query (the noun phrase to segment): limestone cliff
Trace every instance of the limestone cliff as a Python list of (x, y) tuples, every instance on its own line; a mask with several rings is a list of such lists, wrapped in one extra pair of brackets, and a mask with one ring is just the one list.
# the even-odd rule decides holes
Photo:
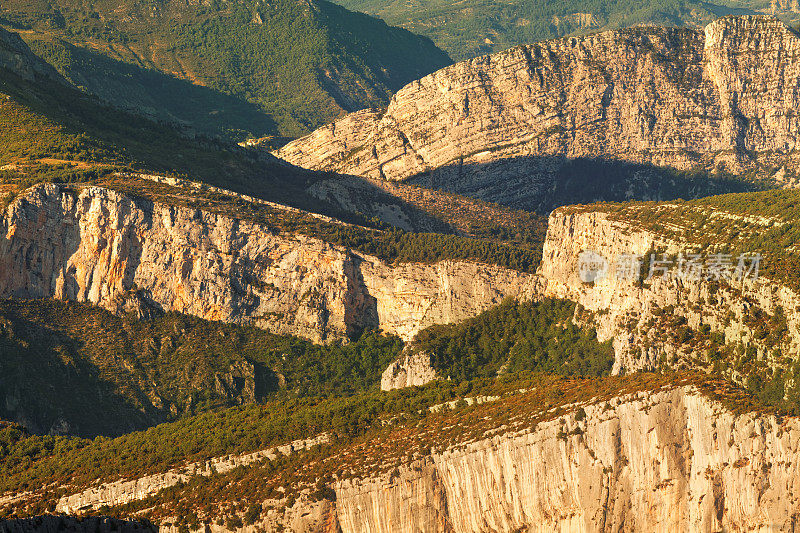
[(457, 448), (434, 452), (428, 459), (406, 466), (396, 475), (338, 484), (336, 506), (339, 523), (343, 532), (446, 531), (466, 532), (501, 531), (753, 531), (757, 530), (794, 531), (800, 519), (800, 479), (798, 475), (800, 426), (795, 418), (782, 423), (771, 416), (736, 416), (686, 387), (674, 390), (614, 399), (610, 405), (586, 405), (581, 412), (537, 425), (533, 430), (479, 440)]
[(436, 372), (432, 365), (430, 354), (423, 352), (415, 352), (406, 350), (406, 353), (398, 360), (392, 363), (384, 372), (381, 379), (381, 390), (386, 391), (413, 386), (422, 386), (437, 378)]
[[(275, 509), (255, 523), (237, 531), (271, 530), (364, 532), (607, 531), (795, 531), (800, 517), (800, 421), (761, 414), (735, 414), (689, 385), (669, 386), (571, 405), (554, 415), (552, 408), (537, 422), (504, 428), (447, 447), (435, 447), (423, 457), (405, 462), (391, 472), (334, 481), (335, 498), (315, 502), (301, 497), (283, 511)], [(219, 521), (202, 526), (207, 531), (229, 531)], [(547, 405), (528, 405), (522, 411), (547, 410)], [(128, 492), (117, 503), (135, 500), (138, 496)], [(162, 531), (174, 531), (176, 526), (164, 523)]]
[[(640, 28), (542, 42), (459, 63), (415, 81), (398, 91), (385, 111), (362, 111), (346, 117), (274, 152), (298, 166), (393, 180), (411, 179), (415, 182), (513, 205), (539, 209), (598, 198), (608, 199), (685, 197), (725, 189), (730, 183), (675, 184), (675, 178), (653, 178), (651, 170), (656, 167), (757, 174), (764, 177), (785, 166), (777, 178), (785, 185), (794, 185), (798, 160), (796, 148), (800, 123), (797, 119), (800, 37), (774, 17), (750, 16), (719, 19), (702, 30), (679, 28)], [(570, 170), (569, 161), (578, 158), (645, 165), (629, 171), (609, 166), (604, 173), (592, 165)], [(580, 195), (569, 199), (567, 191)]]
[[(585, 250), (595, 251), (611, 262), (623, 254), (646, 254), (656, 249), (671, 255), (692, 250), (692, 241), (672, 239), (637, 226), (635, 221), (621, 221), (600, 210), (564, 208), (553, 212), (550, 218), (540, 274), (546, 281), (545, 295), (575, 301), (594, 313), (599, 340), (614, 338), (616, 357), (615, 372), (656, 368), (660, 360), (676, 363), (673, 359), (688, 356), (698, 358), (693, 364), (707, 365), (701, 356), (702, 350), (685, 343), (675, 335), (674, 318), (681, 318), (686, 325), (697, 330), (703, 326), (722, 335), (724, 342), (746, 344), (757, 347), (758, 358), (772, 364), (771, 353), (755, 330), (762, 320), (754, 320), (759, 313), (768, 318), (779, 312), (785, 316), (787, 330), (779, 345), (785, 355), (795, 357), (800, 350), (800, 296), (793, 290), (777, 282), (761, 277), (757, 280), (714, 282), (656, 276), (642, 283), (638, 279), (626, 280), (615, 274), (588, 284), (579, 279), (579, 254)], [(769, 225), (774, 222), (766, 218), (758, 223)], [(721, 212), (707, 216), (731, 216)]]
[(90, 302), (120, 313), (144, 307), (178, 311), (211, 320), (254, 324), (280, 334), (295, 334), (320, 342), (342, 337), (363, 327), (378, 327), (407, 339), (429, 324), (454, 322), (472, 316), (502, 301), (506, 296), (534, 294), (538, 278), (493, 266), (464, 261), (444, 261), (433, 264), (392, 264), (301, 234), (278, 233), (259, 223), (201, 210), (132, 198), (108, 189), (88, 186), (76, 193), (55, 185), (38, 185), (12, 203), (0, 219), (0, 297), (56, 298)]

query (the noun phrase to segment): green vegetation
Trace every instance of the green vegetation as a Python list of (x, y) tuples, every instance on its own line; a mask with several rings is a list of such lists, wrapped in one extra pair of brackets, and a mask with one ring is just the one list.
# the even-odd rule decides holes
[(702, 25), (721, 15), (753, 12), (740, 8), (744, 2), (729, 1), (705, 2), (694, 0), (649, 0), (645, 2), (633, 0), (568, 0), (557, 2), (542, 0), (514, 0), (507, 2), (492, 0), (472, 0), (456, 3), (439, 0), (424, 0), (420, 2), (405, 2), (401, 0), (336, 0), (347, 8), (376, 15), (390, 23), (430, 37), (454, 58), (458, 60), (555, 37), (601, 31), (643, 24), (668, 25)]
[(57, 300), (2, 300), (0, 306), (0, 387), (8, 399), (0, 408), (0, 418), (13, 418), (16, 413), (24, 413), (30, 428), (37, 432), (65, 432), (78, 435), (117, 434), (223, 406), (289, 397), (345, 395), (377, 387), (382, 371), (399, 355), (403, 343), (397, 338), (366, 332), (352, 342), (321, 346), (298, 338), (273, 335), (262, 329), (207, 321), (177, 313), (157, 314), (149, 320), (139, 320), (132, 316), (118, 317), (100, 308)]
[(595, 329), (578, 327), (573, 321), (576, 316), (576, 304), (558, 300), (524, 303), (509, 300), (499, 306), (457, 325), (433, 326), (421, 332), (415, 340), (413, 349), (431, 354), (433, 365), (439, 374), (460, 381), (491, 376), (507, 372), (534, 371), (573, 376), (597, 377), (609, 374), (614, 363), (614, 351), (610, 340), (603, 343), (597, 342)]
[[(366, 107), (385, 105), (392, 93), (407, 83), (450, 63), (449, 57), (426, 39), (359, 13), (353, 13), (323, 0), (304, 2), (277, 0), (266, 3), (250, 0), (200, 2), (189, 5), (179, 0), (135, 0), (121, 4), (105, 0), (60, 0), (45, 3), (11, 0), (2, 2), (0, 16), (17, 28), (33, 29), (37, 35), (26, 36), (38, 51), (65, 75), (100, 96), (125, 107), (151, 107), (160, 119), (173, 121), (189, 119), (185, 107), (195, 101), (210, 114), (189, 121), (204, 132), (224, 133), (241, 141), (246, 134), (299, 136), (350, 111)], [(263, 117), (247, 116), (247, 109), (261, 109)], [(81, 46), (82, 50), (60, 43), (59, 39)], [(182, 90), (192, 99), (180, 100)], [(182, 85), (169, 77), (187, 80)], [(190, 83), (210, 89), (191, 88)]]
[[(207, 516), (230, 516), (237, 511), (243, 514), (254, 504), (276, 495), (276, 486), (290, 489), (284, 495), (291, 497), (292, 484), (311, 486), (353, 476), (368, 476), (453, 445), (505, 431), (535, 427), (537, 423), (569, 415), (577, 402), (599, 403), (624, 394), (690, 384), (740, 412), (763, 409), (747, 392), (698, 374), (650, 374), (592, 379), (568, 379), (538, 374), (511, 374), (496, 378), (459, 383), (440, 381), (424, 387), (383, 393), (373, 392), (324, 401), (303, 399), (237, 407), (218, 412), (204, 414), (112, 439), (87, 439), (29, 435), (13, 424), (0, 429), (0, 492), (46, 489), (29, 500), (30, 505), (0, 508), (0, 516), (34, 514), (51, 507), (60, 495), (95, 483), (97, 479), (110, 480), (164, 471), (175, 465), (233, 453), (245, 453), (328, 431), (333, 437), (332, 445), (204, 478), (197, 478), (124, 508), (105, 511), (130, 517), (132, 510), (159, 521), (168, 516), (184, 516), (180, 521)], [(468, 407), (460, 401), (453, 410), (429, 410), (443, 402), (482, 395), (500, 397), (498, 401)]]

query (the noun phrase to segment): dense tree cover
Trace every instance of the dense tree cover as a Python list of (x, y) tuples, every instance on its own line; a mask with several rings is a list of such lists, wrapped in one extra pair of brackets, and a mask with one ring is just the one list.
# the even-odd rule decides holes
[(430, 353), (435, 369), (442, 375), (457, 380), (466, 380), (494, 375), (505, 372), (534, 371), (577, 376), (602, 376), (610, 373), (614, 360), (614, 352), (610, 340), (599, 344), (594, 330), (576, 325), (573, 320), (576, 315), (576, 304), (564, 301), (547, 299), (540, 302), (523, 303), (510, 300), (461, 324), (429, 327), (416, 336), (413, 349)]
[(317, 345), (299, 338), (273, 335), (262, 329), (208, 321), (172, 312), (141, 321), (131, 317), (117, 317), (97, 307), (57, 300), (5, 300), (0, 303), (0, 388), (9, 401), (0, 406), (0, 418), (12, 419), (20, 412), (36, 432), (67, 432), (81, 435), (116, 434), (222, 406), (260, 401), (273, 397), (321, 396), (344, 395), (377, 387), (382, 371), (403, 349), (400, 339), (367, 331), (352, 342)]
[[(265, 3), (256, 0), (216, 1), (187, 4), (178, 0), (139, 0), (123, 3), (100, 0), (59, 0), (43, 4), (10, 0), (0, 5), (0, 15), (18, 27), (31, 28), (50, 39), (54, 35), (72, 43), (90, 44), (94, 52), (77, 52), (61, 45), (36, 47), (69, 77), (121, 105), (142, 104), (142, 94), (130, 94), (118, 83), (127, 75), (149, 95), (149, 106), (163, 119), (175, 119), (172, 112), (184, 105), (175, 100), (177, 85), (165, 77), (151, 74), (99, 57), (103, 55), (135, 65), (141, 65), (236, 98), (237, 103), (210, 92), (186, 89), (187, 93), (199, 101), (199, 108), (220, 105), (208, 111), (221, 117), (205, 116), (196, 124), (215, 130), (230, 128), (232, 136), (277, 134), (299, 136), (337, 117), (345, 111), (386, 104), (392, 93), (408, 82), (450, 63), (449, 57), (426, 39), (359, 13), (353, 13), (323, 0), (302, 3), (292, 0), (274, 0)], [(250, 103), (267, 115), (257, 122), (243, 114)]]
[(633, 0), (568, 0), (557, 2), (542, 0), (515, 0), (508, 2), (493, 0), (472, 0), (456, 3), (443, 0), (428, 0), (420, 2), (408, 2), (401, 0), (336, 0), (349, 9), (366, 12), (379, 16), (388, 22), (430, 37), (457, 60), (505, 49), (513, 46), (571, 34), (593, 32), (642, 24), (675, 25), (704, 23), (724, 14), (749, 11), (735, 9), (746, 2), (702, 2), (694, 0), (649, 0), (645, 2)]
[(198, 132), (205, 135), (240, 141), (250, 136), (274, 135), (278, 132), (277, 124), (258, 105), (204, 86), (197, 85), (152, 68), (148, 68), (110, 57), (93, 49), (82, 46), (77, 46), (49, 34), (33, 34), (24, 35), (33, 52), (55, 67), (58, 71), (82, 90), (96, 95), (109, 104), (175, 124), (189, 135)]

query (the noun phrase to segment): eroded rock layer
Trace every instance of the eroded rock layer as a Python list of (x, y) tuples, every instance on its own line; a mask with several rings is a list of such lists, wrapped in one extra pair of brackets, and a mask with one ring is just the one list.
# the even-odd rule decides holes
[(463, 261), (444, 261), (433, 264), (410, 263), (393, 265), (305, 235), (278, 233), (251, 221), (189, 208), (133, 199), (105, 188), (89, 187), (76, 194), (53, 184), (33, 187), (8, 207), (0, 222), (0, 297), (56, 298), (95, 303), (116, 313), (137, 312), (144, 315), (148, 307), (182, 312), (211, 320), (255, 324), (280, 334), (294, 334), (320, 342), (338, 338), (365, 327), (378, 327), (407, 339), (427, 325), (457, 321), (473, 316), (512, 295), (530, 298), (537, 288), (537, 277), (493, 266)]
[[(746, 16), (719, 19), (702, 30), (679, 28), (640, 28), (541, 42), (462, 62), (434, 73), (404, 87), (393, 98), (386, 112), (360, 111), (280, 148), (275, 154), (299, 166), (392, 180), (413, 179), (419, 183), (516, 206), (540, 209), (599, 198), (608, 199), (685, 197), (730, 189), (731, 184), (706, 180), (682, 184), (673, 176), (652, 174), (657, 167), (770, 175), (784, 185), (794, 184), (798, 160), (796, 148), (800, 126), (796, 113), (800, 98), (800, 37), (774, 17)], [(573, 159), (605, 160), (603, 165), (570, 166)], [(613, 162), (641, 165), (624, 171)]]

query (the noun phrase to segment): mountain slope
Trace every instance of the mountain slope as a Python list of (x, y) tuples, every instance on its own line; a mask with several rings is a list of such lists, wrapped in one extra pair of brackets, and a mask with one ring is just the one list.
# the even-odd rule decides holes
[[(391, 93), (409, 81), (450, 63), (449, 58), (428, 40), (359, 13), (353, 13), (324, 1), (279, 0), (268, 4), (246, 0), (228, 3), (190, 3), (173, 0), (119, 2), (72, 0), (44, 3), (13, 0), (0, 5), (0, 16), (18, 28), (34, 30), (25, 37), (67, 77), (113, 104), (136, 109), (145, 109), (163, 119), (187, 120), (200, 131), (226, 134), (241, 139), (244, 133), (298, 136), (349, 111), (385, 104)], [(200, 103), (197, 112), (206, 114), (195, 119), (176, 93), (185, 91)], [(247, 108), (260, 108), (266, 116), (257, 120), (247, 116)], [(80, 45), (78, 50), (60, 42), (58, 38)], [(188, 83), (213, 90), (205, 91)]]
[(541, 0), (516, 0), (505, 2), (490, 0), (472, 0), (456, 3), (439, 0), (423, 0), (414, 2), (365, 0), (337, 0), (344, 7), (378, 16), (390, 23), (430, 37), (457, 61), (546, 39), (611, 30), (637, 25), (675, 25), (702, 26), (723, 15), (736, 14), (774, 13), (793, 23), (800, 19), (800, 10), (789, 0), (772, 2), (773, 9), (769, 0), (721, 0), (710, 2), (691, 0), (650, 0), (645, 2), (626, 0), (602, 0), (549, 2)]
[(103, 512), (116, 517), (149, 519), (168, 529), (243, 531), (245, 527), (295, 531), (511, 531), (545, 525), (548, 530), (573, 528), (603, 531), (611, 523), (618, 531), (639, 531), (651, 528), (707, 530), (776, 526), (789, 530), (797, 517), (798, 420), (764, 412), (744, 392), (698, 375), (641, 375), (580, 381), (539, 376), (493, 382), (475, 382), (464, 388), (445, 383), (411, 391), (360, 395), (344, 400), (251, 406), (201, 416), (114, 439), (85, 440), (30, 436), (11, 425), (0, 433), (6, 454), (1, 457), (0, 514), (23, 517), (48, 508), (63, 512)]
[(771, 17), (730, 17), (711, 23), (704, 31), (672, 28), (640, 28), (538, 43), (463, 62), (418, 80), (399, 90), (385, 112), (360, 111), (276, 150), (275, 154), (299, 166), (391, 180), (403, 180), (518, 207), (546, 211), (560, 205), (601, 200), (666, 199), (742, 190), (762, 185), (796, 186), (798, 166), (797, 84), (800, 79), (800, 63), (796, 62), (800, 39), (794, 31)]

